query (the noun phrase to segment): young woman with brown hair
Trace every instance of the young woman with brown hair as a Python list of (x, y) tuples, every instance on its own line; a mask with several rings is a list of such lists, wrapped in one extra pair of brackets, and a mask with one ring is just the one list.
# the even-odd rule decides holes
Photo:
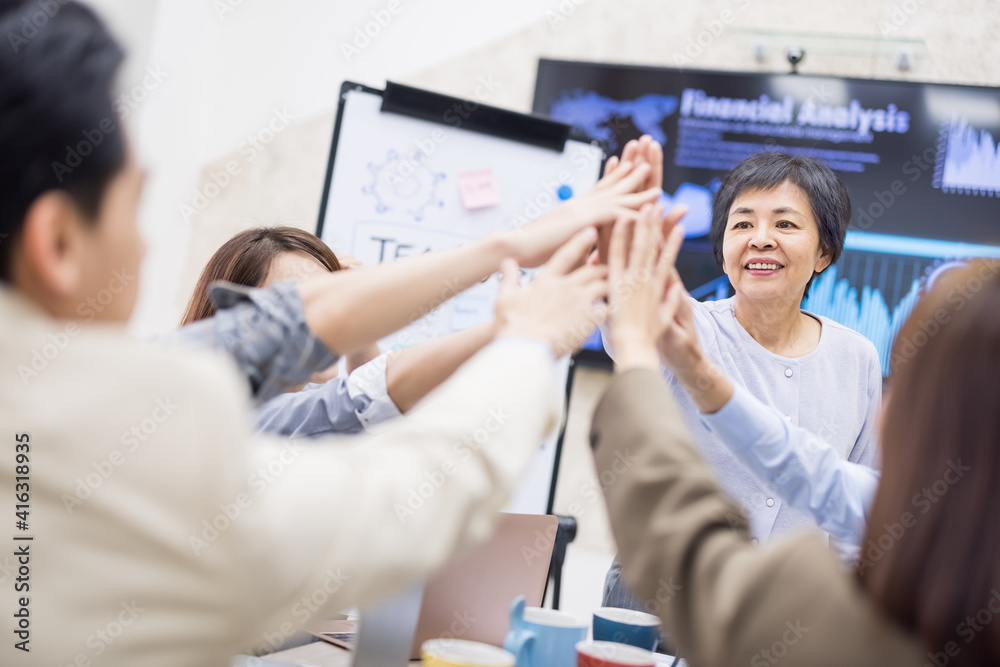
[[(324, 271), (329, 272), (361, 266), (360, 262), (352, 256), (343, 254), (338, 258), (330, 248), (314, 234), (289, 226), (251, 228), (238, 233), (221, 246), (210, 259), (198, 280), (182, 320), (181, 327), (215, 315), (216, 307), (210, 296), (210, 284), (220, 280), (248, 287), (265, 287), (275, 282), (292, 279), (303, 280)], [(345, 356), (347, 371), (350, 372), (378, 356), (380, 352), (377, 345), (372, 345), (360, 352)], [(337, 367), (315, 374), (312, 382), (320, 383), (337, 376)]]
[(303, 278), (319, 270), (331, 272), (345, 268), (330, 248), (320, 239), (314, 235), (294, 227), (280, 226), (251, 228), (238, 233), (221, 246), (213, 255), (201, 274), (183, 317), (182, 326), (213, 316), (216, 312), (216, 308), (209, 295), (209, 286), (213, 281), (222, 280), (250, 287), (261, 287), (273, 281), (280, 262), (287, 257), (299, 260), (302, 272), (296, 277)]
[[(490, 321), (453, 334), (384, 356), (375, 344), (345, 358), (348, 375), (338, 377), (336, 365), (313, 376), (310, 383), (296, 391), (277, 396), (254, 410), (258, 427), (265, 431), (300, 437), (309, 437), (331, 432), (353, 433), (406, 412), (427, 393), (450, 376), (452, 372), (494, 338), (494, 323)], [(238, 233), (216, 251), (199, 278), (183, 319), (182, 326), (213, 316), (217, 309), (210, 296), (212, 282), (224, 281), (252, 288), (264, 287), (285, 280), (305, 280), (315, 275), (361, 266), (351, 255), (336, 256), (322, 240), (312, 234), (296, 228), (280, 226), (255, 228)]]

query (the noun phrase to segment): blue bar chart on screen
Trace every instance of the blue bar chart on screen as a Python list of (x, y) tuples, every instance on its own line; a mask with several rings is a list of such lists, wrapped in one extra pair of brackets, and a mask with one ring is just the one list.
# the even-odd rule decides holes
[(881, 235), (861, 232), (848, 232), (844, 254), (840, 261), (817, 278), (803, 304), (803, 310), (828, 317), (865, 335), (876, 346), (884, 375), (889, 375), (891, 346), (901, 325), (909, 315), (920, 295), (942, 271), (965, 264), (962, 260), (978, 257), (1000, 258), (1000, 247)]
[(992, 134), (985, 130), (977, 130), (969, 124), (968, 119), (956, 115), (942, 127), (941, 138), (943, 150), (939, 150), (935, 182), (935, 187), (941, 188), (944, 192), (996, 197), (1000, 195), (1000, 152)]

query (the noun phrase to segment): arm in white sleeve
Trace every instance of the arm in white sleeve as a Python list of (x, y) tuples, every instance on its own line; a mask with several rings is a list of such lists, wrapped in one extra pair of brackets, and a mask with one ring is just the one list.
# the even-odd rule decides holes
[(406, 417), (378, 426), (373, 432), (349, 438), (318, 439), (305, 448), (295, 443), (260, 442), (255, 445), (258, 489), (248, 494), (255, 499), (236, 526), (247, 532), (240, 542), (259, 545), (260, 561), (250, 559), (262, 572), (261, 603), (274, 610), (272, 628), (286, 620), (296, 623), (295, 604), (319, 590), (324, 603), (318, 613), (362, 605), (398, 591), (489, 535), (499, 512), (531, 457), (557, 423), (560, 402), (551, 350), (546, 344), (502, 338), (486, 347), (416, 406)]
[(292, 437), (313, 437), (326, 434), (340, 433), (345, 434), (362, 432), (375, 424), (400, 416), (400, 411), (388, 394), (386, 382), (386, 355), (381, 355), (358, 368), (345, 378), (339, 376), (324, 383), (307, 385), (302, 391), (282, 394), (255, 409), (254, 416), (258, 428), (262, 431)]
[(879, 473), (871, 468), (844, 460), (830, 445), (803, 429), (787, 423), (778, 412), (756, 400), (742, 387), (737, 385), (729, 402), (715, 414), (702, 414), (702, 421), (730, 450), (742, 463), (790, 505), (813, 516), (820, 528), (830, 533), (831, 537), (848, 545), (859, 546), (865, 531), (867, 519), (879, 481)]

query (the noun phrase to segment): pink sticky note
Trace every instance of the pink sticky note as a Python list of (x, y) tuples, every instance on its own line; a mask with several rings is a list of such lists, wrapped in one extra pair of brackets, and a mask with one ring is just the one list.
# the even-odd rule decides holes
[(496, 205), (500, 203), (500, 195), (491, 169), (463, 173), (458, 176), (458, 184), (463, 204), (467, 209), (477, 209)]

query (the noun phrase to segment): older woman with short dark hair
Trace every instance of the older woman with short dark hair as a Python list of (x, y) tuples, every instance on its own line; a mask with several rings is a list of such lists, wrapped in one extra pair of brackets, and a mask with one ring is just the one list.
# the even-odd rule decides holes
[[(738, 165), (727, 175), (715, 197), (710, 235), (715, 255), (736, 291), (734, 297), (710, 303), (684, 299), (691, 312), (692, 335), (699, 349), (688, 366), (666, 372), (684, 419), (703, 455), (712, 466), (722, 488), (745, 512), (754, 545), (815, 526), (812, 516), (788, 505), (744, 466), (702, 418), (698, 402), (715, 368), (759, 401), (779, 411), (788, 423), (803, 428), (831, 445), (844, 459), (871, 467), (877, 467), (876, 418), (881, 404), (882, 374), (875, 346), (859, 333), (828, 319), (802, 310), (801, 303), (813, 279), (834, 263), (842, 252), (852, 208), (846, 186), (830, 168), (816, 160), (773, 151), (755, 154)], [(643, 609), (656, 604), (632, 599), (623, 584), (617, 561), (606, 579), (604, 604)], [(634, 159), (634, 153), (649, 152), (651, 162), (660, 159), (648, 140), (622, 159)], [(852, 545), (834, 544), (845, 561), (857, 559), (857, 549)]]

